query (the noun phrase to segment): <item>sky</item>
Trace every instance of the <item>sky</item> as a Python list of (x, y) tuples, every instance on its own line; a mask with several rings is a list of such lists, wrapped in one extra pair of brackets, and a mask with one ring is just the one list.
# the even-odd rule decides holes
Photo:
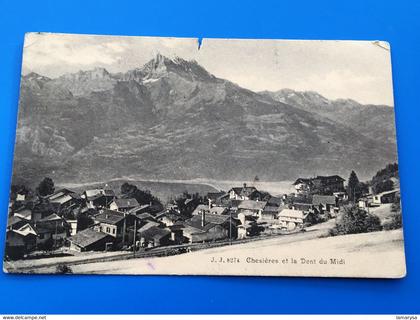
[(170, 58), (180, 57), (186, 60), (195, 60), (215, 76), (229, 80), (245, 88), (255, 91), (269, 90), (274, 91), (286, 88), (302, 91), (315, 91), (330, 99), (349, 98), (364, 104), (383, 104), (393, 106), (392, 77), (389, 45), (383, 42), (357, 41), (248, 40), (242, 39), (203, 39), (199, 50), (198, 39), (191, 38), (127, 37), (37, 33), (28, 33), (25, 38), (22, 74), (33, 72), (53, 78), (63, 74), (92, 69), (96, 67), (105, 67), (110, 73), (122, 72), (141, 67), (159, 53)]

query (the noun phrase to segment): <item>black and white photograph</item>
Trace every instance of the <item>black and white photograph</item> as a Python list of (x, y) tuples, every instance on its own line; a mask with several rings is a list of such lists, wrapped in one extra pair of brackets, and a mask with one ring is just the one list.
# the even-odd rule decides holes
[(27, 33), (24, 44), (18, 116), (3, 268), (7, 273), (76, 274), (118, 274), (217, 275), (400, 278), (406, 275), (394, 109), (390, 44), (378, 41), (210, 39)]

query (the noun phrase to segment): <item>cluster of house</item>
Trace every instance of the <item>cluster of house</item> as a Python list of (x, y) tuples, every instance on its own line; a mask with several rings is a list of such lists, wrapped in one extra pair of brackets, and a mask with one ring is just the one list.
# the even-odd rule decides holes
[[(293, 195), (286, 195), (275, 197), (252, 186), (244, 185), (240, 187), (235, 187), (226, 192), (212, 192), (207, 194), (203, 203), (198, 204), (190, 199), (185, 199), (184, 208), (190, 206), (191, 212), (190, 216), (185, 216), (174, 202), (169, 203), (164, 210), (156, 211), (152, 204), (139, 204), (135, 198), (118, 198), (110, 188), (87, 190), (80, 194), (67, 189), (58, 190), (54, 194), (32, 201), (26, 201), (24, 196), (20, 195), (10, 205), (7, 233), (7, 252), (13, 255), (20, 255), (35, 249), (54, 248), (65, 245), (75, 251), (99, 251), (120, 249), (126, 247), (153, 247), (174, 244), (204, 242), (233, 239), (241, 239), (257, 235), (263, 230), (276, 229), (292, 231), (313, 223), (320, 217), (330, 218), (338, 212), (340, 202), (346, 195), (344, 191), (344, 179), (338, 176), (331, 176), (306, 179), (299, 178), (294, 184), (296, 191)], [(81, 217), (86, 218), (83, 224)]]
[(400, 190), (399, 188), (391, 190), (382, 192), (374, 195), (372, 194), (366, 194), (362, 197), (358, 199), (358, 207), (363, 209), (371, 207), (378, 206), (382, 204), (388, 204), (393, 203), (397, 200), (396, 199), (400, 198)]

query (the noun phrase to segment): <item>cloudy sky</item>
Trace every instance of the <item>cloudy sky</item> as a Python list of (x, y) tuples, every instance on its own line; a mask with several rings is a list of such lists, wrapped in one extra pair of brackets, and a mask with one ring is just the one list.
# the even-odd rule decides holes
[(41, 34), (31, 33), (26, 36), (22, 69), (24, 74), (33, 71), (49, 77), (56, 77), (65, 73), (91, 69), (95, 67), (103, 67), (112, 72), (118, 72), (140, 67), (159, 53), (172, 58), (176, 56), (189, 60), (194, 59), (209, 71), (218, 77), (227, 79), (253, 91), (276, 90), (287, 88), (303, 91), (307, 90), (316, 91), (330, 99), (349, 98), (365, 103), (393, 105), (392, 81), (389, 49), (386, 44), (363, 41), (297, 41), (204, 39), (199, 51), (197, 39), (176, 38), (128, 37), (102, 36), (89, 36), (61, 34)]

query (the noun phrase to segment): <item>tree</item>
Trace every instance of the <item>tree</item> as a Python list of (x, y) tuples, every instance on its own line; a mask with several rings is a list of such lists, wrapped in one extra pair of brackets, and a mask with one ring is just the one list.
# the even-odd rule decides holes
[(373, 177), (371, 181), (372, 189), (372, 190), (375, 194), (391, 190), (394, 188), (394, 183), (391, 179), (391, 178), (398, 179), (398, 164), (396, 163), (392, 163), (394, 164), (389, 164), (384, 168), (378, 171)]
[(386, 230), (390, 230), (402, 228), (402, 224), (401, 205), (400, 199), (401, 198), (397, 197), (392, 205), (391, 210), (392, 213), (387, 221), (383, 224), (383, 228)]
[(126, 198), (135, 198), (138, 202), (140, 204), (152, 204), (156, 209), (156, 211), (160, 211), (163, 207), (160, 201), (157, 197), (153, 196), (149, 190), (141, 190), (137, 188), (137, 186), (125, 182), (121, 187), (121, 192), (124, 196)]
[(54, 193), (55, 187), (54, 188), (54, 183), (52, 179), (48, 177), (46, 177), (41, 181), (36, 190), (37, 190), (37, 194), (41, 196), (46, 196)]
[(350, 201), (355, 202), (361, 195), (360, 181), (359, 180), (355, 172), (356, 171), (351, 171), (351, 173), (348, 182), (347, 191), (349, 198)]
[[(181, 216), (188, 218), (192, 216), (192, 213), (199, 204), (207, 204), (209, 199), (205, 199), (207, 198), (202, 196), (198, 193), (196, 193), (190, 194), (186, 189), (182, 194), (175, 198), (175, 202), (177, 206), (179, 209)], [(187, 200), (189, 200), (187, 205)]]
[(371, 232), (376, 231), (380, 231), (382, 228), (380, 219), (375, 215), (367, 213), (367, 212), (354, 206), (345, 208), (343, 214), (337, 218), (335, 229), (335, 234), (351, 234)]
[(372, 189), (373, 193), (377, 194), (383, 192), (393, 190), (394, 186), (394, 185), (393, 181), (389, 180), (383, 180), (385, 181), (380, 181), (375, 183), (372, 187)]

